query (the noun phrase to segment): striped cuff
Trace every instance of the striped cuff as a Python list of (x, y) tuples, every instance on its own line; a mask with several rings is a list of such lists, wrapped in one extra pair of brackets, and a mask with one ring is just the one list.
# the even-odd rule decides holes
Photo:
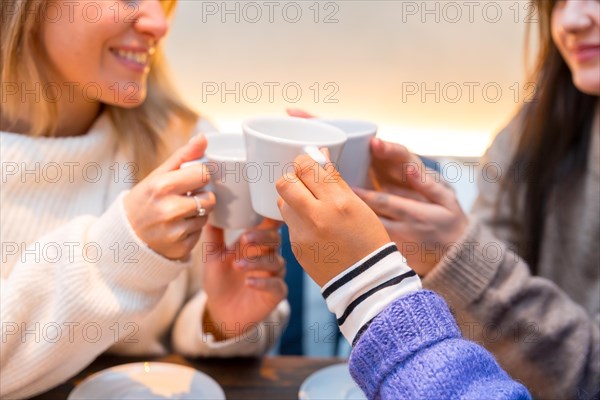
[(413, 270), (406, 264), (406, 260), (400, 253), (394, 243), (390, 243), (381, 247), (335, 277), (322, 287), (322, 294), (326, 301), (329, 310), (335, 314), (341, 331), (347, 340), (352, 344), (367, 324), (396, 299), (408, 293), (421, 289), (421, 283), (419, 278)]

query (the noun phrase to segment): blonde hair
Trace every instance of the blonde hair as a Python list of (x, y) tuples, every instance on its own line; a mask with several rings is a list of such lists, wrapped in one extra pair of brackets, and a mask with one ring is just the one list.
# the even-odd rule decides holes
[[(154, 169), (171, 150), (172, 145), (180, 145), (190, 136), (192, 127), (198, 119), (198, 115), (184, 103), (178, 95), (169, 79), (163, 51), (159, 45), (152, 59), (148, 82), (146, 99), (141, 105), (130, 109), (109, 105), (104, 106), (114, 125), (119, 142), (132, 157), (138, 168), (137, 177), (142, 178)], [(50, 81), (50, 76), (44, 56), (44, 51), (40, 48), (39, 31), (43, 8), (39, 6), (47, 0), (2, 0), (0, 4), (0, 18), (2, 22), (0, 30), (0, 76), (3, 83), (13, 82), (20, 86), (24, 83), (39, 82), (44, 88)], [(57, 123), (59, 111), (56, 103), (51, 101), (35, 101), (23, 104), (17, 95), (10, 101), (5, 94), (2, 99), (1, 116), (8, 121), (16, 121), (19, 115), (23, 115), (23, 107), (27, 107), (29, 129), (23, 133), (34, 136), (56, 136)], [(167, 17), (171, 15), (176, 5), (176, 0), (161, 1)], [(165, 141), (165, 136), (171, 133), (175, 135)]]

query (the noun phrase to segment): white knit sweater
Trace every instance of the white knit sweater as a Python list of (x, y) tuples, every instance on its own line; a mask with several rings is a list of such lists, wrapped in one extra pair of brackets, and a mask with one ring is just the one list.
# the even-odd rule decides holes
[(118, 149), (109, 118), (104, 114), (86, 135), (61, 138), (35, 138), (7, 132), (0, 132), (0, 164), (2, 168), (0, 194), (1, 292), (0, 397), (27, 397), (47, 390), (79, 372), (104, 351), (133, 355), (159, 355), (171, 350), (190, 356), (223, 356), (260, 354), (268, 348), (283, 328), (289, 314), (289, 307), (285, 301), (261, 324), (240, 331), (247, 335), (219, 343), (202, 331), (200, 321), (206, 297), (201, 290), (200, 245), (196, 247), (190, 264), (169, 261), (151, 250), (138, 238), (129, 224), (122, 203), (123, 196), (132, 185), (129, 178), (132, 165)]

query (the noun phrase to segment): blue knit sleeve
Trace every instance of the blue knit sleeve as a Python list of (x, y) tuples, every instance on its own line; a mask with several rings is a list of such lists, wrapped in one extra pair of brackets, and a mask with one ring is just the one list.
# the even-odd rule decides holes
[(449, 308), (442, 298), (430, 291), (421, 290), (399, 298), (371, 321), (356, 341), (350, 357), (350, 373), (370, 399), (530, 399), (530, 395), (524, 386), (511, 379), (500, 367), (489, 352), (473, 342), (463, 339)]

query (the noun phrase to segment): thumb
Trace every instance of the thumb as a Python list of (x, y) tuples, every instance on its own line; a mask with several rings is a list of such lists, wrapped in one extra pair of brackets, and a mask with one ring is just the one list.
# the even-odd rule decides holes
[(203, 156), (207, 146), (207, 141), (203, 134), (194, 136), (188, 143), (177, 150), (161, 165), (154, 171), (157, 173), (162, 173), (176, 170), (180, 168), (181, 164), (201, 158)]

